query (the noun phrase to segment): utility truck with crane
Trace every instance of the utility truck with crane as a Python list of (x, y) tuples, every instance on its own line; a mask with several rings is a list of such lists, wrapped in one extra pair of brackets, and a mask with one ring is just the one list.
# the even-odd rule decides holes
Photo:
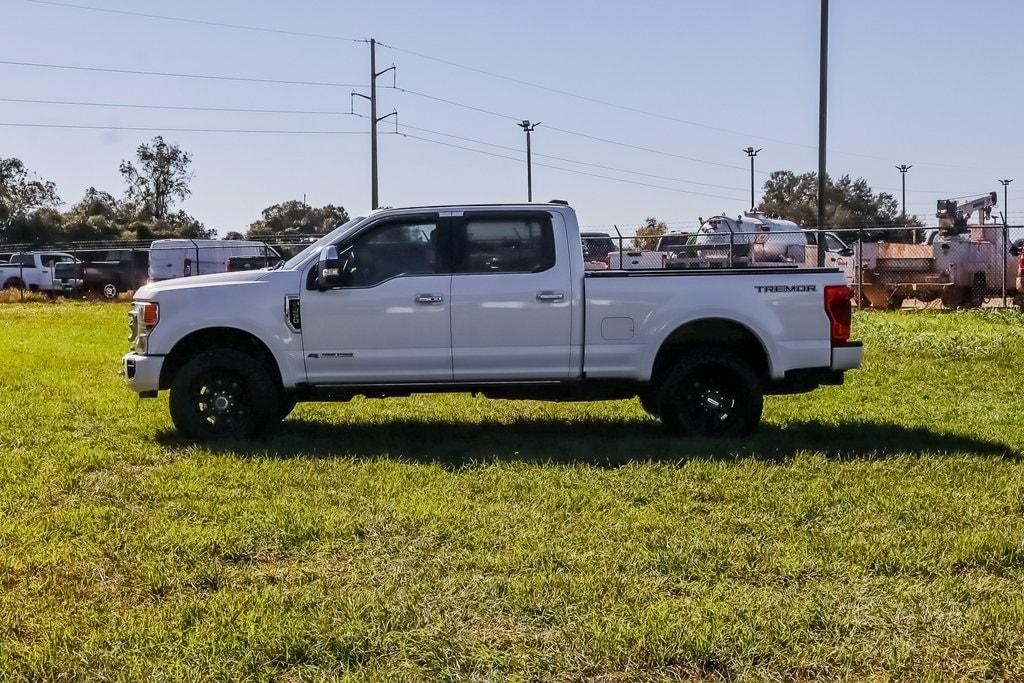
[[(865, 242), (861, 244), (862, 293), (873, 308), (891, 309), (900, 307), (906, 298), (914, 298), (924, 302), (940, 299), (946, 308), (981, 306), (986, 293), (1005, 290), (1011, 295), (1014, 291), (1019, 247), (1008, 243), (1002, 224), (990, 222), (993, 208), (998, 204), (998, 193), (992, 192), (979, 196), (955, 199), (942, 199), (937, 202), (938, 229), (930, 233), (925, 243)], [(979, 217), (978, 225), (968, 225), (975, 212)]]

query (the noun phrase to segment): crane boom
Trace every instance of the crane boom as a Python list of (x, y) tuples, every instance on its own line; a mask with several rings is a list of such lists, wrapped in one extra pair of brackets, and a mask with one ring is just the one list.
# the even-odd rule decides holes
[(936, 215), (939, 221), (939, 228), (942, 233), (953, 234), (967, 231), (969, 219), (975, 211), (979, 212), (982, 226), (991, 215), (992, 208), (998, 204), (998, 195), (995, 191), (983, 195), (962, 200), (952, 199), (938, 200)]

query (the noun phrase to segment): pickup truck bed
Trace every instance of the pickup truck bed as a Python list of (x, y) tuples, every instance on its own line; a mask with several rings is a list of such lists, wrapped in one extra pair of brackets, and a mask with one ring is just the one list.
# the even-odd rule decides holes
[(561, 204), (393, 208), (356, 218), (275, 269), (195, 277), (147, 285), (137, 292), (133, 309), (132, 352), (123, 359), (128, 384), (143, 397), (170, 389), (172, 419), (182, 432), (198, 439), (256, 434), (279, 421), (298, 400), (345, 400), (355, 395), (390, 396), (433, 391), (474, 391), (491, 397), (563, 400), (639, 397), (644, 407), (674, 433), (739, 436), (757, 427), (765, 394), (801, 391), (842, 382), (844, 372), (859, 366), (863, 349), (850, 339), (850, 290), (837, 270), (804, 268), (620, 271), (585, 271), (576, 213)]

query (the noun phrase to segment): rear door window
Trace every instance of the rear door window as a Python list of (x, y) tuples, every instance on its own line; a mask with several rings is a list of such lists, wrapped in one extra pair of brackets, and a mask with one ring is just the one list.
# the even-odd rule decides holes
[(548, 214), (466, 214), (456, 234), (456, 273), (535, 273), (551, 269), (555, 264), (555, 243), (551, 219)]

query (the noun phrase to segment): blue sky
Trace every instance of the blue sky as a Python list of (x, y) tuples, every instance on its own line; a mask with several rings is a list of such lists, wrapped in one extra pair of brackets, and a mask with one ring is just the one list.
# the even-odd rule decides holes
[[(626, 183), (535, 165), (534, 198), (569, 198), (585, 224), (629, 226), (652, 214), (680, 226), (719, 212), (738, 213), (748, 202), (747, 144), (762, 148), (758, 171), (816, 168), (818, 0), (630, 2), (331, 2), (78, 0), (90, 6), (344, 37), (375, 38), (395, 47), (378, 49), (378, 66), (396, 65), (399, 87), (542, 123), (534, 135), (534, 151), (593, 165), (536, 157), (539, 163), (632, 181)], [(1024, 189), (1019, 32), (1024, 23), (1024, 4), (1006, 2), (833, 0), (831, 13), (829, 171), (865, 176), (875, 188), (899, 193), (898, 162), (915, 165), (908, 176), (908, 211), (931, 219), (936, 199), (1000, 189), (996, 178), (1019, 177), (1010, 190), (1011, 221), (1024, 222)], [(367, 81), (368, 47), (360, 42), (233, 29), (91, 11), (16, 0), (4, 0), (0, 60), (343, 84)], [(306, 195), (310, 204), (341, 203), (353, 214), (369, 208), (369, 138), (365, 135), (167, 132), (164, 136), (194, 154), (194, 194), (183, 207), (221, 233), (246, 227), (269, 204)], [(197, 107), (349, 112), (351, 87), (221, 81), (33, 68), (0, 64), (0, 98)], [(525, 200), (525, 164), (406, 137), (381, 136), (381, 203), (387, 205)], [(119, 162), (155, 132), (0, 126), (0, 156), (17, 156), (39, 175), (57, 182), (64, 201), (76, 201), (90, 184), (120, 194)], [(366, 120), (341, 114), (285, 114), (117, 108), (0, 101), (0, 122), (124, 127), (366, 131)], [(523, 133), (511, 120), (385, 88), (381, 93), (381, 114), (398, 109), (400, 124), (491, 143), (487, 146), (406, 128), (411, 134), (511, 157), (522, 157)], [(416, 56), (413, 51), (546, 86), (533, 87)], [(616, 140), (616, 145), (563, 131)]]

